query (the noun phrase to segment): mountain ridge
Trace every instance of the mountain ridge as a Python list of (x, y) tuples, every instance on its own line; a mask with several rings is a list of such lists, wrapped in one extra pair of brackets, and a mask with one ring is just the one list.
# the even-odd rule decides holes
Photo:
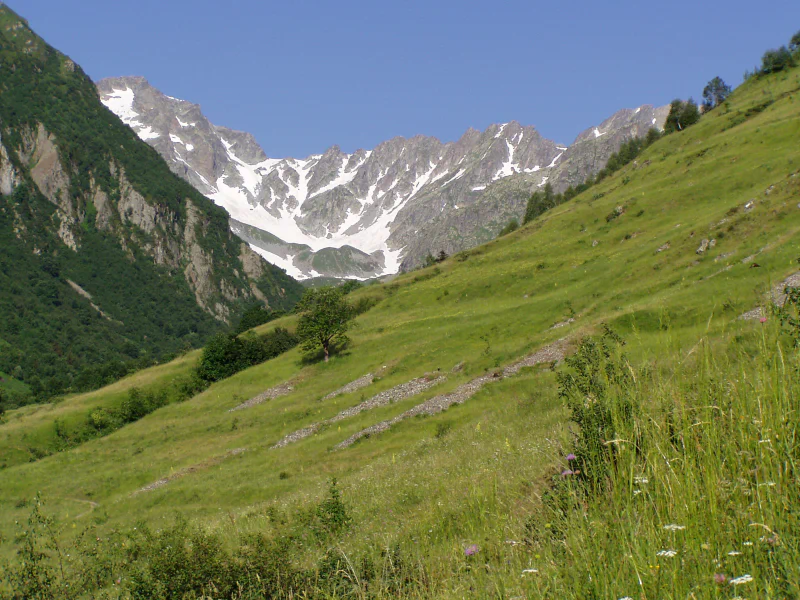
[[(243, 237), (253, 249), (297, 278), (328, 276), (367, 278), (417, 267), (428, 253), (442, 250), (451, 253), (491, 239), (511, 219), (520, 217), (529, 194), (548, 180), (559, 190), (579, 183), (598, 170), (626, 138), (642, 135), (652, 126), (662, 126), (669, 108), (648, 106), (624, 110), (579, 135), (573, 146), (565, 146), (542, 137), (534, 126), (523, 126), (516, 121), (492, 125), (482, 132), (470, 127), (458, 140), (447, 142), (419, 134), (409, 138), (396, 136), (370, 149), (346, 153), (337, 145), (305, 158), (268, 158), (251, 134), (214, 125), (203, 115), (199, 105), (165, 95), (141, 77), (106, 78), (97, 84), (102, 101), (166, 159), (172, 170), (228, 211), (239, 234), (244, 230), (236, 222), (268, 232), (280, 240), (264, 248), (253, 235)], [(351, 246), (367, 256), (357, 265), (346, 259), (335, 263), (339, 266), (319, 271), (314, 267), (315, 252)], [(297, 243), (312, 253), (298, 256)], [(519, 180), (502, 186), (497, 184), (506, 180)]]

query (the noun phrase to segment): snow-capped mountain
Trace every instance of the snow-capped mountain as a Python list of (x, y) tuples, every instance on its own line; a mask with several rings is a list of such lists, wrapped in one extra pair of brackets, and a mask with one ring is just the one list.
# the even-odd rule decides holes
[(306, 158), (268, 158), (251, 135), (211, 124), (203, 115), (198, 105), (162, 94), (141, 77), (106, 79), (98, 83), (101, 101), (165, 158), (173, 170), (231, 214), (231, 229), (260, 254), (298, 279), (320, 276), (369, 278), (417, 265), (428, 252), (454, 252), (487, 240), (512, 218), (519, 217), (532, 190), (550, 180), (558, 190), (600, 169), (624, 139), (663, 125), (668, 107), (658, 109), (648, 106), (622, 112), (578, 137), (569, 148), (543, 138), (534, 128), (513, 122), (491, 126), (483, 132), (470, 129), (456, 142), (443, 143), (433, 137), (394, 138), (371, 149), (347, 154), (337, 146)]

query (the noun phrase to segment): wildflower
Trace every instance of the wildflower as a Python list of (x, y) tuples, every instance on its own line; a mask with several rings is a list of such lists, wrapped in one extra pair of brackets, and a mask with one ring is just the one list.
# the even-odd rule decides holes
[(662, 550), (657, 553), (657, 556), (666, 557), (670, 558), (676, 556), (677, 552), (674, 550), (669, 549), (671, 550)]
[(571, 453), (566, 456), (566, 460), (568, 461), (572, 461), (576, 460), (576, 458), (575, 454)]
[(618, 600), (634, 600), (631, 597), (627, 596), (623, 597)]
[(532, 568), (528, 568), (530, 569), (524, 569), (522, 572), (523, 576), (525, 574), (534, 574), (539, 572), (538, 569)]
[(737, 556), (743, 554), (739, 551), (731, 551), (727, 553), (729, 554), (727, 555), (732, 556)]
[(747, 541), (742, 544), (745, 546), (752, 546), (753, 544), (753, 542), (749, 541)]
[(465, 556), (471, 556), (475, 554), (479, 551), (479, 547), (475, 544), (471, 544), (465, 548)]
[(638, 489), (637, 489), (633, 491), (633, 495), (635, 496), (642, 493), (642, 491)]
[(764, 323), (767, 322), (767, 318), (765, 317), (761, 317), (760, 319), (760, 323)]
[(564, 477), (569, 476), (575, 474), (575, 472), (569, 469), (566, 469), (561, 472), (561, 476)]
[(746, 583), (753, 581), (753, 576), (746, 574), (741, 576), (734, 578), (729, 581), (730, 585), (738, 585)]
[(685, 530), (685, 526), (676, 524), (668, 524), (663, 527), (663, 529), (671, 531)]
[(634, 482), (637, 484), (645, 484), (649, 483), (649, 480), (645, 477), (641, 476), (637, 476), (635, 477), (634, 478)]
[(725, 574), (719, 573), (715, 573), (714, 576), (714, 582), (721, 585), (726, 583), (728, 579), (728, 578)]

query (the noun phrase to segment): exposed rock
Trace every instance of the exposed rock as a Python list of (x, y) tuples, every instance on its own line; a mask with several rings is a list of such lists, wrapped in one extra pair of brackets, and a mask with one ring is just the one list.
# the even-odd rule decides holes
[(696, 251), (696, 254), (701, 254), (705, 253), (708, 249), (710, 244), (709, 240), (704, 238), (703, 240), (702, 238), (700, 245)]
[(11, 162), (8, 152), (2, 142), (2, 137), (0, 137), (0, 195), (10, 195), (21, 181), (21, 176), (17, 170)]
[(353, 407), (344, 410), (331, 418), (296, 431), (284, 437), (272, 447), (273, 449), (282, 447), (310, 436), (324, 426), (356, 415), (362, 412), (393, 403), (412, 397), (444, 381), (446, 377), (429, 374), (423, 377), (406, 382), (384, 391)]
[(251, 135), (211, 124), (195, 104), (166, 96), (139, 77), (106, 79), (97, 84), (102, 101), (165, 158), (173, 171), (238, 217), (233, 230), (260, 254), (299, 278), (322, 276), (369, 278), (419, 266), (429, 252), (451, 254), (490, 240), (513, 218), (520, 219), (531, 192), (549, 181), (558, 193), (596, 173), (625, 140), (663, 126), (670, 107), (644, 106), (620, 111), (599, 125), (583, 132), (569, 148), (544, 138), (532, 127), (513, 122), (489, 126), (483, 133), (469, 128), (459, 140), (445, 143), (431, 137), (393, 138), (368, 151), (361, 149), (349, 155), (336, 146), (304, 159), (268, 159)]
[(233, 412), (249, 408), (270, 400), (289, 394), (294, 389), (294, 382), (286, 382), (273, 387), (261, 393), (233, 408), (228, 410), (227, 412)]
[(666, 243), (659, 247), (656, 251), (656, 253), (660, 253), (666, 250), (670, 249), (671, 245), (670, 246), (670, 242), (666, 242)]
[(481, 376), (459, 386), (452, 392), (434, 397), (388, 420), (383, 421), (360, 431), (335, 446), (333, 450), (341, 450), (355, 443), (358, 439), (385, 431), (395, 424), (407, 418), (422, 414), (434, 415), (445, 410), (455, 404), (461, 404), (473, 396), (489, 382), (498, 381), (505, 377), (515, 375), (523, 368), (542, 363), (557, 361), (563, 359), (566, 346), (566, 339), (561, 339), (517, 362), (504, 368), (502, 372)]
[(247, 450), (247, 448), (237, 448), (228, 451), (222, 455), (212, 458), (201, 463), (184, 468), (139, 489), (135, 491), (132, 495), (136, 495), (154, 490), (164, 486), (175, 480), (196, 472), (209, 468), (218, 464), (228, 458), (241, 454)]

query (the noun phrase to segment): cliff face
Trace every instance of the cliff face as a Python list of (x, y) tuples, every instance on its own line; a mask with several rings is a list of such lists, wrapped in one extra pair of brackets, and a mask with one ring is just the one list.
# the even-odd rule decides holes
[(233, 320), (247, 307), (257, 302), (275, 308), (290, 308), (303, 292), (301, 286), (283, 271), (266, 262), (230, 231), (227, 213), (174, 174), (161, 157), (100, 103), (94, 84), (75, 63), (46, 44), (11, 10), (0, 4), (0, 261), (0, 372), (22, 371), (33, 388), (54, 394), (71, 388), (84, 369), (144, 356), (157, 357), (199, 344)]
[(30, 183), (53, 205), (52, 227), (63, 244), (73, 252), (80, 252), (84, 234), (89, 227), (114, 238), (133, 260), (137, 253), (145, 255), (163, 269), (166, 276), (182, 273), (200, 307), (220, 321), (228, 321), (237, 309), (235, 305), (256, 300), (283, 307), (290, 305), (299, 293), (299, 286), (284, 274), (266, 264), (254, 267), (260, 259), (229, 232), (225, 213), (169, 172), (167, 165), (101, 106), (93, 84), (72, 61), (51, 48), (6, 7), (1, 7), (0, 32), (3, 79), (0, 104), (0, 193), (9, 197), (17, 186)]

